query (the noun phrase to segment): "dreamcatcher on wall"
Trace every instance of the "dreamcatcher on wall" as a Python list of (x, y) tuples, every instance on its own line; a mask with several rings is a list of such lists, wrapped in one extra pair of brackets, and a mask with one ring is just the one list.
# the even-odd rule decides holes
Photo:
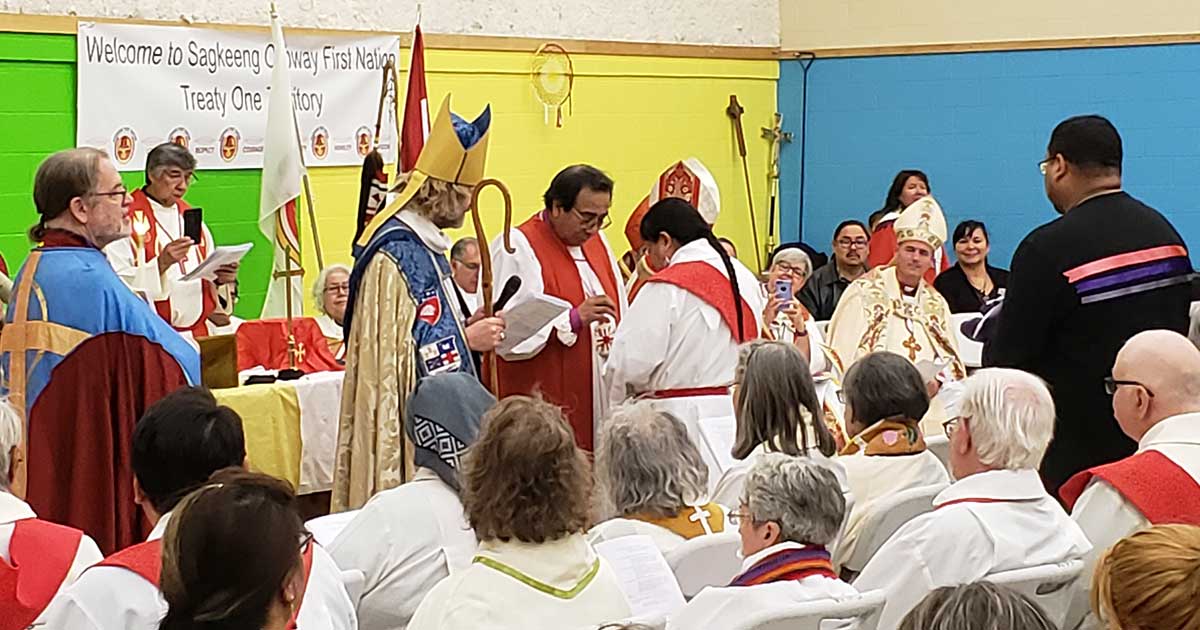
[(554, 112), (555, 127), (563, 127), (563, 104), (567, 105), (569, 114), (574, 113), (571, 99), (574, 77), (573, 67), (570, 57), (563, 47), (555, 43), (545, 43), (535, 53), (532, 61), (531, 72), (532, 83), (537, 98), (544, 105), (545, 124), (549, 125), (551, 121), (551, 112)]

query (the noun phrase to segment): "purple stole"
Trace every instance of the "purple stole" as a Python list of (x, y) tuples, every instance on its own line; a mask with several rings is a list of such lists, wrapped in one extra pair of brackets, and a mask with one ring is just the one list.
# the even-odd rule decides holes
[(782, 550), (767, 556), (733, 579), (730, 586), (750, 586), (782, 581), (797, 581), (809, 576), (818, 575), (838, 580), (838, 575), (834, 572), (830, 554), (823, 546), (808, 546), (803, 548)]

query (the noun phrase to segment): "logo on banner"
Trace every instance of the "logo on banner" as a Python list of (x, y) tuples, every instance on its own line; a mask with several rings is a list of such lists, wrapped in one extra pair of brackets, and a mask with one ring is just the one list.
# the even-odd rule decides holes
[(228, 127), (221, 133), (219, 146), (222, 159), (226, 162), (230, 162), (234, 160), (238, 154), (241, 141), (241, 137), (239, 131), (234, 127)]
[(319, 126), (313, 131), (311, 142), (311, 147), (313, 155), (319, 159), (323, 159), (327, 156), (329, 149), (329, 139), (328, 130), (323, 126)]
[(186, 128), (181, 126), (174, 129), (168, 134), (168, 141), (186, 149), (191, 145), (191, 136), (189, 132)]
[(434, 325), (440, 320), (442, 312), (442, 308), (440, 300), (436, 294), (434, 294), (422, 301), (418, 308), (417, 318), (430, 325)]
[(133, 156), (136, 148), (137, 138), (136, 134), (132, 128), (126, 126), (121, 128), (114, 134), (113, 141), (113, 153), (118, 162), (122, 164), (128, 163)]
[(355, 135), (357, 151), (360, 157), (365, 157), (371, 152), (371, 135), (369, 127), (365, 126), (360, 126)]

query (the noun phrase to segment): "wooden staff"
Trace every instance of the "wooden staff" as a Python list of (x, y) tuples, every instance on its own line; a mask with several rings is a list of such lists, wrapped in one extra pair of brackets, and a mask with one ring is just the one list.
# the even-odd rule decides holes
[[(480, 193), (488, 186), (495, 186), (502, 194), (504, 205), (504, 230), (502, 234), (504, 250), (509, 254), (515, 253), (510, 240), (512, 217), (512, 204), (510, 192), (503, 183), (495, 179), (484, 179), (477, 184), (472, 193), (470, 204), (474, 229), (480, 254), (480, 286), (485, 317), (494, 317), (492, 264), (487, 237), (483, 227), (479, 205)], [(494, 350), (483, 354), (483, 366), (489, 378), (488, 384), (493, 394), (499, 397), (497, 362)]]
[(736, 95), (730, 95), (729, 104), (725, 111), (727, 115), (731, 120), (734, 128), (737, 148), (742, 163), (749, 208), (751, 228), (756, 262), (757, 266), (756, 273), (763, 271), (762, 256), (757, 229), (757, 222), (754, 208), (753, 195), (748, 168), (747, 152), (742, 123), (742, 116), (745, 110), (740, 104)]

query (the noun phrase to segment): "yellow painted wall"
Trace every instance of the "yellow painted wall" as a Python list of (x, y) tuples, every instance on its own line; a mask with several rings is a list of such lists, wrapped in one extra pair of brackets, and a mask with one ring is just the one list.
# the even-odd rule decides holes
[(893, 0), (780, 0), (782, 48), (796, 50), (849, 47), (964, 43), (1191, 33), (1200, 32), (1200, 3), (1195, 0), (1020, 0), (911, 0), (904, 2)]
[[(580, 55), (572, 57), (576, 74), (572, 115), (568, 115), (561, 130), (545, 124), (542, 106), (533, 92), (529, 75), (530, 53), (426, 50), (426, 67), (432, 114), (448, 91), (453, 94), (453, 110), (471, 119), (489, 102), (494, 115), (486, 175), (502, 180), (513, 193), (515, 224), (541, 209), (541, 196), (555, 172), (572, 163), (588, 162), (602, 169), (614, 178), (613, 224), (606, 232), (618, 255), (625, 250), (624, 222), (664, 168), (677, 160), (695, 155), (711, 169), (721, 190), (722, 212), (715, 232), (735, 240), (743, 261), (754, 267), (745, 185), (729, 119), (724, 112), (730, 94), (736, 93), (743, 106), (760, 239), (765, 239), (767, 188), (766, 177), (769, 145), (759, 137), (759, 128), (770, 124), (776, 101), (777, 62)], [(359, 168), (313, 168), (312, 175), (320, 234), (327, 262), (349, 263), (357, 200)], [(484, 221), (490, 235), (498, 234), (503, 223), (497, 194), (490, 192), (484, 195)], [(303, 230), (306, 261), (313, 261), (311, 230)], [(454, 235), (469, 234), (470, 216), (466, 228)], [(309, 271), (306, 286), (315, 278), (315, 271)], [(408, 50), (401, 56), (407, 66)]]

